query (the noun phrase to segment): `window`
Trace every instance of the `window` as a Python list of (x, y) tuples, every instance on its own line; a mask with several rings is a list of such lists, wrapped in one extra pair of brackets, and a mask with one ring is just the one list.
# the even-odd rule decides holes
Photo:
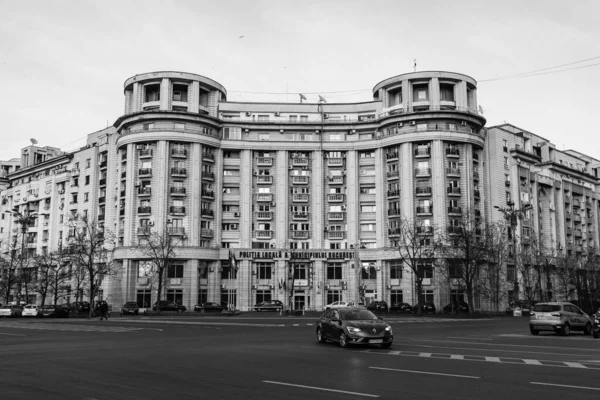
[(308, 269), (306, 264), (302, 263), (294, 263), (292, 267), (293, 271), (293, 276), (296, 281), (296, 279), (300, 279), (302, 280), (307, 279), (307, 271)]
[(151, 290), (149, 289), (139, 289), (138, 291), (137, 289), (137, 294), (136, 298), (138, 307), (143, 308), (149, 308), (152, 306), (151, 295)]
[(434, 302), (434, 295), (433, 290), (424, 290), (423, 292), (424, 296), (424, 300), (427, 302)]
[(207, 299), (208, 297), (208, 290), (206, 289), (199, 289), (198, 292), (198, 297), (197, 304), (202, 304), (208, 301)]
[(516, 273), (515, 266), (513, 265), (507, 265), (507, 281), (510, 282), (515, 282), (516, 280)]
[(160, 101), (160, 84), (149, 84), (144, 87), (145, 91), (145, 102), (151, 102)]
[(269, 134), (267, 133), (261, 133), (258, 135), (258, 139), (261, 140), (265, 140), (263, 141), (269, 140)]
[(268, 122), (269, 120), (269, 115), (258, 115), (258, 122)]
[(403, 294), (402, 290), (391, 290), (390, 299), (391, 306), (392, 304), (401, 303), (403, 302)]
[(89, 185), (90, 183), (90, 177), (88, 174), (85, 178), (85, 185)]
[(167, 290), (166, 299), (168, 301), (173, 302), (179, 305), (182, 305), (183, 301), (183, 290), (181, 289), (169, 289)]
[(375, 151), (373, 150), (368, 150), (366, 151), (362, 151), (359, 153), (359, 157), (362, 158), (374, 158), (375, 156)]
[(507, 202), (511, 201), (511, 193), (507, 191), (505, 194), (505, 198)]
[(360, 231), (368, 231), (375, 232), (376, 230), (376, 224), (374, 223), (361, 223), (360, 226)]
[(287, 118), (289, 118), (289, 122), (292, 123), (296, 123), (298, 119), (298, 116), (296, 115), (291, 115)]
[(377, 277), (377, 272), (375, 267), (375, 263), (373, 263), (363, 262), (361, 267), (362, 271), (361, 270), (362, 279), (376, 279)]
[(223, 174), (225, 176), (239, 176), (239, 169), (224, 169)]
[[(241, 140), (241, 128), (239, 127), (224, 127), (223, 130), (223, 139)], [(239, 158), (239, 152), (226, 152), (229, 153), (234, 153), (238, 156), (234, 157), (225, 157), (228, 158)]]
[(221, 278), (222, 280), (233, 279), (237, 279), (237, 268), (231, 268), (228, 262), (222, 262), (221, 273)]
[(339, 133), (330, 133), (329, 135), (329, 139), (333, 141), (339, 141), (343, 140), (343, 135)]
[(237, 293), (236, 289), (230, 289), (226, 290), (222, 290), (221, 293), (221, 302), (227, 302), (234, 306), (236, 305), (237, 301)]
[(268, 280), (272, 279), (272, 264), (270, 263), (257, 263), (256, 266), (258, 279), (264, 280)]
[(504, 169), (509, 169), (509, 164), (508, 157), (504, 157)]
[(327, 293), (327, 304), (330, 304), (337, 301), (342, 301), (342, 294), (341, 290), (328, 290)]
[(449, 101), (453, 102), (454, 100), (454, 85), (450, 83), (440, 83), (440, 100), (443, 101)]
[(390, 262), (390, 279), (402, 279), (403, 268), (402, 263), (402, 262), (398, 260), (395, 260)]
[(327, 266), (327, 279), (342, 279), (342, 265), (339, 263), (329, 263)]
[(90, 168), (91, 166), (91, 160), (89, 157), (86, 161), (86, 168)]
[(376, 188), (374, 187), (369, 187), (361, 186), (360, 189), (360, 194), (376, 194)]
[(368, 212), (372, 213), (376, 212), (376, 205), (361, 205), (361, 212)]
[(373, 166), (361, 166), (360, 169), (360, 175), (363, 176), (374, 176), (375, 174), (375, 167)]
[(267, 301), (271, 301), (272, 297), (271, 292), (271, 290), (257, 290), (256, 293), (256, 298), (255, 300), (256, 304), (259, 303)]
[(183, 272), (184, 268), (183, 264), (171, 264), (167, 266), (167, 278), (183, 278)]

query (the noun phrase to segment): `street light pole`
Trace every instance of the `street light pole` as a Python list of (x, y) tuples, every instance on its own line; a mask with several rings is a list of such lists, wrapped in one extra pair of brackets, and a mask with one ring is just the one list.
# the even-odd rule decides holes
[(516, 229), (518, 225), (518, 220), (522, 220), (525, 216), (527, 211), (533, 208), (531, 204), (525, 204), (520, 208), (515, 208), (515, 202), (510, 199), (507, 203), (507, 207), (494, 206), (494, 208), (498, 209), (504, 216), (507, 221), (509, 221), (512, 233), (513, 251), (513, 259), (515, 267), (515, 278), (514, 285), (517, 289), (516, 292), (516, 296), (518, 296), (518, 263), (517, 250)]

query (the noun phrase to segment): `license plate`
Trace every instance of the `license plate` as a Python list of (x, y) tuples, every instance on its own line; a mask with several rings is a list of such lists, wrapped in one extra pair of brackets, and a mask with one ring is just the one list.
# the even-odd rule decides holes
[(369, 340), (369, 343), (383, 343), (383, 339), (371, 339), (373, 340)]

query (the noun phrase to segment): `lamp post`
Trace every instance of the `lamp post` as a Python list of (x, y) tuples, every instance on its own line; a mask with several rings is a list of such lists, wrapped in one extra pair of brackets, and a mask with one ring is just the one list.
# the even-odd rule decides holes
[[(24, 212), (21, 212), (16, 208), (9, 212), (14, 216), (14, 222), (21, 226), (21, 254), (19, 262), (19, 268), (21, 274), (24, 266), (25, 254), (25, 234), (29, 226), (36, 220), (37, 216), (37, 212), (31, 212), (29, 208), (29, 204), (27, 202)], [(16, 300), (16, 304), (19, 305), (20, 299), (21, 285), (20, 278), (17, 282), (17, 288), (15, 296)]]
[(510, 199), (507, 203), (507, 207), (493, 206), (500, 212), (503, 214), (505, 219), (509, 222), (512, 234), (513, 250), (513, 259), (515, 267), (515, 279), (514, 284), (516, 295), (518, 297), (518, 282), (517, 278), (518, 270), (517, 266), (518, 264), (517, 250), (516, 229), (518, 225), (518, 220), (522, 220), (525, 216), (527, 211), (533, 208), (531, 204), (525, 204), (520, 208), (515, 208), (515, 202)]

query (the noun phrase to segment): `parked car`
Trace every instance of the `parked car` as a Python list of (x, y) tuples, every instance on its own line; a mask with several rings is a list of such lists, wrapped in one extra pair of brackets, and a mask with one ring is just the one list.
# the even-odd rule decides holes
[(469, 304), (463, 301), (459, 301), (461, 302), (453, 302), (447, 305), (443, 308), (443, 313), (446, 314), (453, 314), (464, 313), (468, 314), (469, 312)]
[(368, 310), (374, 313), (388, 313), (389, 309), (388, 304), (384, 301), (373, 301), (366, 306), (367, 310)]
[[(435, 314), (436, 312), (436, 308), (433, 302), (424, 302), (422, 306), (422, 310), (424, 314)], [(413, 306), (413, 313), (418, 313), (418, 304), (417, 304)]]
[(25, 317), (39, 317), (41, 316), (41, 312), (40, 308), (36, 305), (33, 305), (29, 304), (24, 307), (22, 311), (22, 316)]
[(194, 311), (198, 312), (211, 313), (220, 313), (224, 310), (227, 310), (227, 307), (228, 303), (226, 302), (216, 303), (218, 302), (204, 302), (204, 303), (197, 305), (194, 306)]
[(138, 315), (139, 313), (139, 307), (135, 301), (131, 301), (124, 303), (121, 310), (122, 315), (132, 314), (133, 315)]
[(564, 336), (568, 336), (572, 330), (582, 331), (584, 335), (589, 335), (592, 333), (593, 321), (588, 314), (584, 313), (581, 309), (569, 302), (547, 302), (545, 303), (538, 303), (534, 306), (530, 316), (529, 326), (532, 335), (538, 335), (540, 331), (553, 331)]
[(356, 302), (352, 301), (347, 303), (347, 307), (351, 307), (366, 308), (364, 303), (362, 302)]
[(101, 306), (104, 305), (108, 307), (109, 313), (110, 311), (110, 307), (107, 303), (106, 301), (102, 300), (98, 301), (97, 300), (94, 304), (94, 309), (93, 316), (96, 317), (101, 315)]
[(79, 312), (89, 312), (90, 308), (90, 303), (88, 302), (84, 301), (82, 302), (76, 302), (72, 304), (74, 305)]
[(0, 307), (0, 317), (21, 317), (22, 315), (22, 309), (20, 306), (14, 305), (7, 305)]
[(69, 310), (66, 308), (60, 305), (44, 305), (41, 309), (41, 316), (43, 317), (60, 318), (68, 318), (69, 316)]
[(593, 326), (592, 330), (593, 336), (596, 339), (600, 337), (600, 309), (598, 309), (595, 314), (591, 316), (593, 321)]
[(352, 344), (378, 344), (385, 348), (389, 348), (393, 342), (393, 334), (391, 326), (370, 311), (363, 308), (342, 308), (327, 310), (323, 313), (317, 322), (316, 334), (318, 343), (324, 343), (329, 340), (334, 341), (339, 343), (340, 347), (345, 348)]
[(400, 303), (395, 303), (390, 306), (389, 312), (392, 313), (412, 313), (413, 307), (413, 306), (408, 303), (402, 302), (398, 302)]
[(342, 301), (335, 301), (325, 306), (325, 310), (341, 308), (344, 308), (348, 306), (348, 302)]
[(257, 304), (253, 307), (255, 311), (259, 312), (262, 311), (273, 311), (280, 312), (284, 307), (283, 303), (279, 300), (270, 300), (268, 301), (264, 301), (260, 303)]
[(507, 309), (507, 314), (512, 314), (516, 316), (529, 316), (532, 308), (536, 304), (534, 301), (532, 305), (532, 303), (528, 301), (524, 300), (517, 300), (519, 301), (512, 302)]
[(159, 302), (155, 302), (153, 305), (152, 309), (153, 311), (157, 311), (159, 306), (160, 307), (161, 312), (162, 311), (175, 311), (181, 313), (186, 311), (187, 309), (185, 306), (177, 304), (177, 303), (169, 301), (161, 300), (159, 305)]

